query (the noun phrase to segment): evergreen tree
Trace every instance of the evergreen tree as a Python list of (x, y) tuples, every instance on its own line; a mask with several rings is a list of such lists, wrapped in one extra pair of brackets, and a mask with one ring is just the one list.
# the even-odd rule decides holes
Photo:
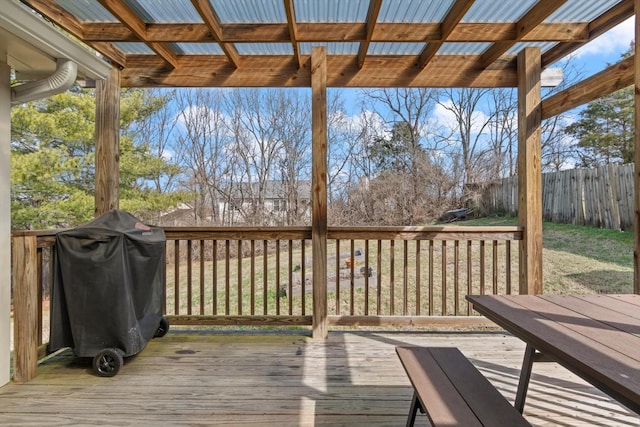
[[(92, 219), (94, 211), (95, 163), (95, 98), (93, 90), (74, 89), (45, 99), (16, 106), (12, 109), (11, 204), (13, 229), (43, 229), (55, 227), (71, 227)], [(135, 214), (149, 210), (164, 209), (177, 203), (182, 195), (173, 193), (163, 193), (147, 185), (147, 180), (175, 172), (176, 167), (160, 156), (154, 155), (146, 144), (138, 144), (133, 131), (136, 123), (147, 118), (165, 104), (159, 103), (152, 105), (145, 101), (141, 90), (124, 90), (121, 99), (120, 176), (120, 207)]]
[[(634, 96), (633, 87), (628, 87), (601, 98), (588, 104), (584, 110), (580, 112), (580, 120), (566, 127), (565, 132), (577, 139), (578, 157), (581, 163), (577, 166), (590, 167), (613, 163), (631, 163), (634, 159)], [(627, 57), (633, 54), (631, 47), (622, 57)]]

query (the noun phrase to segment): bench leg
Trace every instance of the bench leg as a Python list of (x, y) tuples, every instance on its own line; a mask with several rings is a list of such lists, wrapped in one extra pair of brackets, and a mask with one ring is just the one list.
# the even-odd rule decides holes
[(524, 357), (517, 391), (514, 406), (522, 415), (524, 409), (525, 401), (531, 374), (536, 351), (533, 345), (527, 344)]
[(414, 392), (410, 409), (408, 417), (406, 426), (409, 427), (413, 427), (414, 425), (418, 409), (420, 409), (421, 413), (425, 412), (424, 411), (420, 403), (417, 393), (414, 390)]

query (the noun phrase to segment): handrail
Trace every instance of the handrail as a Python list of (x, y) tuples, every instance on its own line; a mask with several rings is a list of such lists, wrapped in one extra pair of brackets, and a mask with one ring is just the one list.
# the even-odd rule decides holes
[[(313, 313), (324, 309), (328, 325), (345, 326), (363, 325), (374, 326), (459, 325), (486, 324), (481, 317), (475, 316), (463, 296), (470, 293), (510, 293), (517, 288), (517, 252), (510, 243), (522, 240), (522, 227), (473, 227), (447, 225), (420, 227), (329, 227), (327, 241), (327, 304), (319, 309), (312, 295), (311, 227), (166, 227), (167, 248), (165, 264), (165, 312), (172, 324), (195, 325), (289, 325), (311, 326)], [(44, 341), (42, 337), (48, 318), (43, 313), (44, 290), (50, 285), (55, 236), (60, 230), (13, 231), (13, 275), (15, 324), (14, 381), (26, 381), (35, 376), (38, 356), (37, 349)]]

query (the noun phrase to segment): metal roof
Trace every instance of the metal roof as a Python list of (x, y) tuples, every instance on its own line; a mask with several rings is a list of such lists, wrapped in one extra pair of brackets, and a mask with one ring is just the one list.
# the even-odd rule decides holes
[[(307, 66), (312, 47), (325, 46), (331, 68), (328, 72), (330, 83), (339, 86), (425, 85), (437, 81), (426, 77), (430, 69), (449, 77), (436, 80), (444, 85), (513, 85), (514, 56), (527, 47), (541, 48), (543, 66), (549, 66), (634, 13), (632, 0), (360, 0), (20, 0), (85, 42), (123, 69), (123, 84), (133, 86), (156, 85), (206, 85), (305, 86), (309, 79), (301, 79), (297, 71)], [(193, 75), (194, 70), (199, 77), (188, 82), (186, 75)], [(401, 76), (394, 80), (389, 74), (394, 70)], [(209, 75), (204, 74), (204, 67), (209, 67)]]

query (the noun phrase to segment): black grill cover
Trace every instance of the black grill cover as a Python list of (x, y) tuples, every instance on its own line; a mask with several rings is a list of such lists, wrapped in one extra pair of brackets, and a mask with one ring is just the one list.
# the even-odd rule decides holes
[(158, 329), (162, 316), (165, 248), (166, 240), (163, 229), (146, 225), (127, 212), (112, 210), (90, 222), (74, 229), (58, 233), (56, 237), (56, 250), (51, 309), (50, 351), (71, 346), (78, 357), (92, 357), (105, 348), (116, 348), (122, 350), (124, 356), (131, 356), (142, 350)]

